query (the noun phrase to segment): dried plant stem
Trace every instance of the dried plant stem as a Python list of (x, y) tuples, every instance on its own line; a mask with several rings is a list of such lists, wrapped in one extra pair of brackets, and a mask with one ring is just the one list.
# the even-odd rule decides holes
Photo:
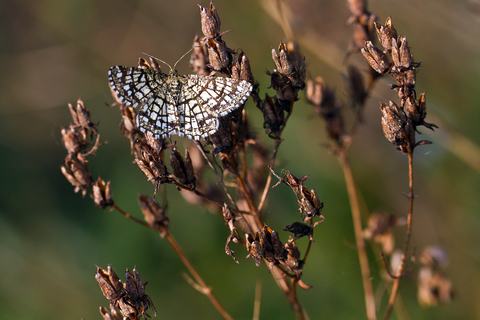
[(206, 284), (197, 272), (184, 253), (178, 245), (174, 238), (168, 232), (165, 237), (180, 258), (191, 274), (194, 278), (196, 282), (201, 289), (202, 290), (198, 290), (206, 295), (217, 310), (223, 317), (224, 319), (233, 320), (233, 319), (222, 306), (213, 293), (211, 288), (206, 285)]
[(371, 279), (370, 271), (362, 229), (360, 209), (359, 204), (357, 190), (346, 148), (342, 148), (339, 157), (343, 170), (350, 203), (357, 249), (361, 270), (363, 282), (367, 318), (370, 320), (376, 319), (376, 311), (374, 295)]
[(116, 210), (126, 218), (145, 227), (152, 229), (154, 229), (154, 228), (144, 221), (143, 221), (132, 216), (128, 213), (126, 212), (115, 204), (113, 204), (112, 207), (112, 209)]
[(407, 219), (407, 231), (404, 244), (404, 247), (401, 264), (396, 274), (396, 278), (395, 278), (386, 312), (385, 313), (384, 320), (388, 320), (392, 312), (395, 301), (398, 291), (399, 285), (401, 278), (404, 273), (406, 264), (406, 260), (411, 236), (412, 224), (413, 208), (414, 200), (413, 177), (413, 149), (409, 145), (408, 149), (409, 181), (409, 192), (408, 196), (409, 200), (409, 207)]
[[(170, 233), (166, 233), (165, 237), (191, 274), (194, 278), (196, 282), (194, 287), (196, 287), (198, 291), (206, 295), (210, 300), (213, 305), (217, 310), (223, 317), (225, 319), (230, 320), (234, 320), (226, 311), (222, 306), (214, 295), (211, 288), (206, 284), (195, 269)], [(119, 207), (113, 203), (112, 208), (116, 210), (128, 219), (148, 228), (160, 231), (155, 228), (151, 226), (147, 223), (132, 216)]]
[(260, 279), (258, 280), (257, 281), (255, 291), (255, 298), (254, 305), (253, 320), (259, 320), (260, 318), (260, 311), (261, 299), (261, 295), (262, 283)]

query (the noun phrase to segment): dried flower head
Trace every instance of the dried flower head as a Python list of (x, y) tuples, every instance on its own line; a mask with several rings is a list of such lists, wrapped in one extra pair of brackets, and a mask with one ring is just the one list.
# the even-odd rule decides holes
[(217, 38), (220, 34), (220, 29), (221, 23), (215, 7), (213, 3), (214, 2), (210, 2), (210, 8), (208, 9), (200, 5), (198, 5), (200, 9), (201, 19), (202, 32), (207, 39)]
[(418, 277), (418, 297), (419, 303), (423, 306), (435, 306), (439, 304), (445, 304), (450, 303), (454, 295), (453, 286), (451, 282), (446, 276), (439, 272), (427, 267), (424, 267), (420, 269)]
[(134, 268), (133, 272), (127, 269), (126, 278), (126, 282), (124, 285), (109, 264), (107, 270), (97, 267), (97, 271), (95, 277), (100, 286), (102, 293), (110, 302), (111, 313), (110, 314), (104, 309), (100, 308), (100, 312), (104, 318), (112, 317), (113, 314), (118, 317), (116, 310), (117, 307), (125, 319), (137, 320), (139, 316), (145, 317), (149, 316), (146, 312), (148, 308), (152, 308), (156, 317), (156, 310), (150, 297), (145, 294), (145, 287), (146, 283), (142, 282), (140, 276), (135, 268)]
[(372, 239), (381, 245), (383, 253), (389, 255), (392, 253), (395, 246), (395, 239), (392, 232), (392, 227), (397, 226), (397, 219), (392, 215), (388, 215), (376, 212), (370, 215), (367, 223), (367, 227), (364, 231), (364, 237), (367, 239)]
[(395, 146), (401, 151), (405, 153), (409, 147), (412, 149), (415, 143), (411, 139), (415, 139), (411, 124), (408, 120), (402, 108), (398, 107), (393, 101), (389, 100), (389, 104), (381, 103), (382, 119), (382, 126), (385, 137)]
[(250, 233), (246, 233), (245, 237), (246, 241), (246, 247), (248, 252), (249, 250), (249, 254), (245, 257), (254, 259), (257, 268), (260, 264), (265, 255), (265, 249), (260, 242), (260, 237), (258, 232), (255, 237), (251, 234)]
[(391, 64), (388, 56), (379, 49), (373, 45), (371, 41), (366, 41), (363, 48), (361, 50), (362, 55), (363, 55), (369, 64), (373, 69), (379, 73), (384, 74), (390, 71)]
[(163, 237), (168, 233), (169, 221), (168, 217), (166, 217), (166, 213), (165, 209), (160, 206), (154, 198), (147, 197), (140, 194), (139, 199), (139, 204), (142, 212), (144, 216), (146, 222), (152, 227), (160, 231), (160, 235)]
[(105, 209), (106, 207), (114, 205), (114, 202), (112, 198), (112, 193), (110, 181), (109, 180), (106, 184), (103, 179), (98, 178), (93, 185), (92, 190), (93, 188), (93, 196), (94, 202), (97, 207), (101, 209)]

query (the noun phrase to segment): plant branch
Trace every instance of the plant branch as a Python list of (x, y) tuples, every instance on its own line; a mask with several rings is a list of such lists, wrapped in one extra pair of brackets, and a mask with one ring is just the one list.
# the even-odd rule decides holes
[(398, 291), (399, 286), (401, 277), (403, 275), (406, 263), (406, 259), (408, 252), (411, 235), (412, 225), (413, 207), (414, 199), (413, 176), (413, 149), (409, 144), (407, 152), (408, 156), (409, 174), (409, 206), (407, 220), (407, 232), (405, 237), (404, 248), (402, 256), (402, 260), (399, 268), (396, 274), (389, 301), (388, 306), (383, 319), (386, 320), (390, 317)]
[(372, 320), (376, 319), (376, 313), (375, 302), (368, 259), (364, 240), (361, 219), (357, 190), (346, 148), (342, 148), (340, 151), (339, 157), (343, 170), (350, 203), (357, 250), (361, 269), (365, 298), (366, 311), (368, 319)]

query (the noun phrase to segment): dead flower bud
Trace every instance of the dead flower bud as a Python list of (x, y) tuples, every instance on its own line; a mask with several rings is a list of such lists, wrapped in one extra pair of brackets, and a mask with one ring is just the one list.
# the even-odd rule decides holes
[(261, 245), (258, 232), (255, 238), (249, 233), (246, 233), (246, 247), (249, 252), (249, 254), (245, 257), (254, 259), (256, 266), (258, 267), (263, 259), (265, 254), (265, 250), (263, 246)]
[(161, 236), (164, 237), (168, 232), (169, 220), (167, 216), (166, 218), (166, 213), (164, 208), (163, 208), (156, 202), (154, 198), (147, 197), (140, 194), (139, 198), (139, 202), (140, 208), (145, 218), (145, 221), (151, 226), (161, 231)]
[(70, 157), (71, 153), (65, 160), (65, 166), (61, 166), (61, 171), (67, 179), (75, 188), (75, 193), (82, 189), (82, 195), (85, 196), (87, 189), (93, 182), (92, 178), (89, 171), (85, 160), (81, 154), (77, 154), (77, 159)]
[(395, 240), (392, 231), (393, 226), (397, 225), (397, 219), (392, 215), (387, 216), (387, 215), (379, 213), (374, 213), (369, 216), (367, 225), (368, 227), (364, 231), (364, 235), (365, 239), (372, 239), (378, 243), (382, 246), (382, 250), (385, 254), (389, 255), (392, 253), (395, 246)]
[(434, 130), (434, 128), (439, 128), (434, 124), (425, 122), (426, 112), (426, 96), (425, 98), (426, 93), (424, 91), (416, 101), (413, 97), (414, 96), (410, 96), (406, 99), (404, 107), (405, 113), (412, 122), (414, 126), (418, 126), (422, 125), (426, 127), (431, 130)]
[(289, 239), (287, 243), (285, 243), (285, 248), (287, 252), (287, 256), (286, 263), (289, 269), (294, 271), (297, 273), (301, 273), (301, 271), (303, 267), (303, 261), (300, 260), (300, 252), (294, 241), (292, 237), (289, 237)]
[[(407, 146), (409, 143), (412, 147), (415, 143), (411, 144), (411, 133), (407, 125), (407, 119), (405, 114), (403, 110), (390, 100), (388, 105), (384, 103), (381, 103), (382, 119), (382, 126), (385, 137), (395, 146), (399, 148), (404, 154), (407, 150)], [(414, 133), (413, 138), (414, 140)]]
[(78, 153), (85, 146), (85, 142), (78, 132), (76, 132), (73, 126), (70, 126), (62, 128), (61, 132), (62, 136), (62, 140), (64, 144), (65, 147), (69, 153)]
[(278, 233), (267, 225), (264, 225), (262, 232), (258, 232), (261, 237), (262, 235), (265, 251), (265, 256), (269, 258), (270, 262), (272, 259), (279, 260), (284, 260), (286, 256), (286, 252), (283, 244), (279, 238)]
[(206, 43), (207, 44), (209, 61), (211, 68), (216, 71), (222, 71), (228, 70), (231, 60), (231, 55), (227, 47), (224, 42), (214, 39), (208, 39)]
[(324, 217), (320, 214), (323, 207), (323, 202), (320, 201), (318, 196), (313, 188), (310, 192), (302, 183), (300, 190), (300, 196), (299, 203), (301, 212), (305, 215), (304, 222), (308, 222), (312, 220), (315, 216)]
[(413, 61), (413, 57), (408, 46), (406, 37), (400, 37), (397, 39), (392, 39), (392, 50), (391, 54), (392, 60), (396, 70), (408, 70), (411, 68)]
[(143, 317), (148, 316), (146, 313), (149, 307), (153, 309), (154, 316), (156, 316), (156, 310), (150, 297), (145, 294), (145, 287), (147, 283), (142, 281), (139, 274), (135, 267), (132, 271), (126, 270), (127, 272), (125, 277), (126, 279), (125, 288), (127, 296), (125, 299), (127, 304), (135, 307), (136, 315), (140, 314)]
[(362, 76), (359, 69), (353, 65), (349, 65), (347, 69), (348, 75), (346, 78), (347, 79), (348, 91), (351, 100), (354, 107), (358, 106), (362, 106), (367, 96), (367, 94)]
[(443, 247), (439, 246), (429, 246), (424, 248), (420, 256), (420, 261), (424, 266), (436, 269), (444, 269), (448, 266), (449, 262), (449, 258), (447, 252)]
[(293, 242), (303, 237), (308, 235), (310, 240), (313, 241), (313, 238), (311, 234), (311, 227), (303, 223), (297, 222), (295, 222), (291, 224), (284, 227), (283, 230), (286, 231), (293, 233), (296, 237), (291, 240)]
[(305, 61), (296, 61), (287, 48), (286, 43), (281, 42), (278, 49), (279, 53), (277, 54), (276, 50), (272, 48), (272, 58), (276, 66), (275, 72), (277, 72), (288, 79), (291, 83), (292, 86), (296, 89), (303, 89), (305, 86), (305, 79), (306, 75), (305, 68)]
[(132, 107), (126, 106), (123, 111), (122, 114), (122, 121), (125, 131), (129, 133), (136, 130), (136, 114), (133, 108)]
[(173, 173), (178, 182), (182, 183), (181, 184), (190, 186), (193, 188), (195, 183), (195, 179), (192, 162), (187, 149), (185, 151), (185, 162), (182, 158), (179, 152), (175, 148), (172, 152), (170, 157)]
[(427, 267), (421, 267), (418, 276), (418, 298), (420, 305), (427, 307), (450, 303), (453, 298), (454, 294), (453, 286), (451, 282), (443, 273)]
[(93, 188), (93, 197), (96, 208), (97, 207), (101, 209), (105, 209), (106, 207), (111, 206), (115, 203), (114, 202), (112, 198), (112, 193), (110, 181), (108, 181), (105, 185), (105, 181), (98, 178), (93, 185), (92, 190)]
[(385, 49), (384, 52), (391, 52), (392, 48), (392, 40), (396, 39), (397, 37), (397, 33), (393, 26), (391, 19), (391, 16), (387, 18), (385, 25), (382, 25), (378, 23), (375, 23), (375, 28), (379, 41)]
[(99, 308), (100, 313), (102, 316), (104, 320), (123, 320), (123, 318), (116, 308), (113, 304), (110, 304), (110, 312), (105, 308), (101, 306)]
[(137, 158), (135, 160), (137, 164), (147, 177), (149, 182), (150, 180), (153, 184), (158, 182), (163, 183), (168, 181), (167, 175), (167, 171), (165, 165), (160, 161), (160, 157), (156, 157), (145, 152), (142, 152), (141, 159)]
[(127, 283), (123, 284), (113, 270), (109, 264), (107, 272), (107, 270), (97, 267), (96, 279), (99, 284), (103, 294), (110, 302), (110, 308), (114, 316), (110, 315), (104, 308), (99, 309), (104, 319), (119, 319), (116, 309), (118, 307), (124, 319), (138, 319), (138, 316), (146, 317), (150, 316), (146, 312), (150, 306), (156, 316), (156, 311), (152, 301), (148, 295), (145, 295), (145, 282), (144, 284), (135, 268), (132, 272), (127, 269), (126, 282)]
[(196, 35), (193, 42), (193, 48), (191, 56), (190, 61), (189, 61), (194, 73), (200, 75), (204, 75), (208, 76), (210, 73), (209, 67), (207, 65), (209, 62), (207, 53), (206, 48), (200, 41), (198, 35)]
[(73, 120), (76, 125), (86, 129), (96, 131), (96, 130), (93, 124), (90, 119), (90, 112), (86, 109), (82, 100), (78, 98), (76, 108), (75, 108), (70, 104), (68, 104), (72, 117)]
[(251, 82), (253, 78), (250, 66), (250, 63), (247, 57), (243, 51), (239, 53), (239, 54), (235, 56), (235, 61), (232, 67), (232, 73), (231, 77), (237, 79), (245, 80)]
[(209, 39), (214, 38), (220, 35), (220, 29), (221, 23), (215, 7), (213, 3), (214, 2), (210, 2), (210, 11), (205, 7), (198, 5), (200, 9), (201, 19), (202, 31), (206, 38)]
[(97, 271), (95, 277), (100, 286), (101, 290), (103, 294), (111, 303), (115, 304), (119, 299), (123, 297), (124, 293), (124, 288), (119, 278), (113, 270), (109, 264), (106, 270), (97, 266)]
[(371, 67), (377, 72), (383, 74), (388, 73), (390, 69), (391, 64), (389, 59), (386, 54), (373, 45), (371, 41), (366, 41), (364, 46), (361, 50), (363, 55)]
[(316, 106), (320, 106), (322, 104), (324, 96), (325, 84), (323, 78), (319, 77), (317, 77), (314, 82), (310, 78), (307, 82), (307, 87), (306, 91), (307, 99), (310, 103)]

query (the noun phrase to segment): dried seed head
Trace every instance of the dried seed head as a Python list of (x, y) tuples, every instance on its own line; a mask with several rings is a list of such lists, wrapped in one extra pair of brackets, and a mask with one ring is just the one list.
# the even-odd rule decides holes
[(320, 199), (313, 188), (310, 192), (302, 183), (300, 187), (300, 194), (299, 192), (300, 201), (299, 199), (300, 210), (304, 216), (304, 222), (309, 222), (316, 216), (321, 216), (321, 211), (323, 207), (323, 203), (319, 200)]
[(101, 306), (99, 308), (100, 313), (102, 316), (104, 320), (121, 320), (123, 319), (122, 315), (121, 315), (113, 304), (110, 304), (110, 312), (105, 308)]
[(384, 103), (381, 103), (382, 119), (382, 126), (385, 137), (395, 146), (399, 148), (404, 154), (407, 150), (407, 146), (410, 141), (410, 133), (407, 127), (407, 118), (403, 110), (390, 100), (388, 105)]
[(93, 124), (90, 119), (90, 115), (89, 111), (85, 108), (83, 101), (80, 99), (78, 99), (76, 108), (75, 108), (70, 104), (68, 105), (74, 122), (76, 125), (89, 130), (93, 130), (96, 131), (96, 130)]
[[(281, 42), (278, 49), (279, 53), (277, 54), (276, 50), (272, 48), (272, 58), (276, 66), (274, 73), (278, 72), (280, 74), (288, 79), (291, 83), (292, 87), (296, 89), (295, 91), (302, 90), (305, 86), (305, 80), (306, 74), (305, 67), (305, 63), (304, 59), (301, 61), (297, 61), (294, 57), (294, 55), (298, 55), (297, 52), (290, 52), (285, 43)], [(291, 44), (290, 48), (294, 49), (296, 46)]]
[(391, 19), (391, 17), (392, 16), (388, 17), (385, 25), (382, 25), (378, 23), (375, 23), (375, 28), (379, 41), (385, 49), (384, 52), (391, 52), (392, 48), (392, 41), (397, 38), (397, 33), (393, 26)]
[(179, 152), (175, 149), (174, 149), (171, 154), (170, 158), (173, 174), (177, 180), (178, 181), (182, 184), (186, 184), (186, 176), (184, 164), (182, 157)]
[(123, 111), (122, 114), (122, 122), (126, 133), (130, 134), (134, 131), (138, 131), (137, 127), (136, 126), (136, 114), (133, 108), (128, 106), (126, 106)]
[(75, 193), (82, 189), (82, 195), (85, 196), (87, 189), (93, 182), (93, 180), (91, 176), (88, 168), (86, 164), (86, 160), (84, 158), (81, 154), (77, 153), (75, 159), (73, 154), (69, 154), (65, 160), (65, 166), (61, 166), (61, 171), (67, 179), (75, 188)]
[(454, 294), (453, 286), (450, 280), (442, 273), (426, 267), (420, 269), (418, 276), (418, 297), (419, 303), (423, 306), (435, 306), (439, 304), (445, 304), (450, 303), (453, 298)]
[(221, 41), (214, 39), (208, 39), (206, 43), (208, 50), (208, 54), (210, 66), (213, 70), (225, 72), (225, 73), (229, 74), (228, 69), (232, 60), (229, 50), (223, 41)]
[(371, 38), (367, 28), (363, 25), (360, 23), (354, 23), (354, 29), (353, 36), (349, 45), (349, 51), (352, 52), (357, 52), (362, 48), (363, 48), (366, 41), (371, 41)]
[(190, 64), (195, 74), (202, 75), (210, 75), (210, 68), (207, 66), (209, 62), (207, 49), (200, 41), (198, 35), (196, 35), (193, 42), (193, 48), (190, 60)]
[(326, 88), (323, 78), (319, 77), (317, 77), (314, 82), (310, 79), (307, 83), (307, 90), (306, 88), (307, 99), (310, 103), (316, 106), (320, 106), (321, 105), (323, 101), (324, 95), (323, 93)]
[(269, 226), (265, 225), (263, 229), (263, 231), (271, 245), (275, 259), (280, 260), (284, 260), (286, 256), (286, 252), (284, 249), (284, 245), (279, 238), (278, 232), (270, 228)]
[(162, 238), (168, 233), (169, 221), (168, 217), (166, 217), (166, 213), (164, 208), (163, 208), (156, 202), (154, 198), (147, 197), (140, 194), (139, 199), (139, 204), (142, 212), (144, 216), (146, 222), (151, 226), (155, 228), (160, 230)]
[(220, 35), (220, 29), (221, 23), (219, 18), (215, 7), (211, 1), (210, 3), (210, 11), (205, 7), (198, 5), (200, 9), (201, 19), (202, 31), (207, 39), (211, 39), (216, 37)]
[(303, 223), (297, 222), (295, 222), (291, 224), (284, 227), (283, 230), (286, 231), (293, 233), (296, 237), (291, 241), (293, 242), (304, 236), (311, 235), (311, 227)]
[(247, 57), (243, 51), (239, 54), (235, 56), (235, 61), (232, 67), (232, 73), (231, 77), (234, 78), (244, 80), (251, 82), (253, 78), (252, 73), (250, 67), (250, 63)]
[(395, 246), (395, 240), (392, 231), (393, 226), (397, 225), (397, 219), (392, 215), (387, 215), (379, 213), (374, 213), (369, 216), (368, 220), (367, 227), (364, 231), (364, 237), (367, 239), (372, 239), (381, 245), (383, 253), (389, 255), (392, 253)]
[(65, 147), (69, 153), (76, 153), (80, 152), (80, 150), (84, 148), (85, 144), (84, 140), (78, 132), (76, 132), (73, 126), (67, 126), (69, 127), (62, 128), (61, 132), (62, 136), (62, 140)]
[(105, 185), (105, 181), (98, 178), (93, 185), (92, 190), (93, 188), (93, 197), (95, 205), (96, 206), (101, 209), (105, 209), (106, 207), (111, 206), (115, 203), (114, 202), (112, 198), (112, 193), (110, 181), (108, 181)]
[(110, 302), (114, 304), (122, 297), (124, 293), (124, 289), (122, 283), (119, 278), (113, 270), (109, 264), (106, 270), (97, 266), (97, 271), (95, 277), (100, 286), (100, 288), (103, 294)]
[(286, 264), (289, 269), (301, 274), (301, 271), (303, 267), (303, 261), (300, 260), (300, 252), (296, 245), (296, 244), (293, 240), (293, 238), (289, 237), (289, 241), (285, 244), (285, 248), (287, 252), (287, 255)]
[(264, 247), (260, 244), (260, 240), (257, 232), (257, 237), (254, 238), (250, 233), (246, 233), (246, 247), (249, 252), (249, 253), (246, 258), (250, 258), (254, 259), (256, 266), (258, 267), (263, 259), (265, 254), (265, 250)]
[[(351, 103), (352, 102), (353, 106), (363, 106), (365, 100), (367, 96), (367, 94), (362, 76), (359, 69), (355, 66), (349, 65), (347, 69), (348, 74), (347, 79), (348, 91), (350, 98)], [(361, 115), (361, 110), (358, 110), (357, 114)]]
[(406, 37), (400, 37), (397, 39), (392, 39), (392, 48), (391, 53), (392, 61), (397, 72), (399, 71), (408, 70), (411, 68), (413, 61), (413, 57), (408, 46)]
[(389, 72), (391, 64), (389, 59), (388, 59), (387, 55), (373, 45), (371, 41), (366, 41), (364, 46), (361, 50), (363, 55), (369, 64), (373, 69), (379, 73), (384, 74)]
[(144, 317), (149, 316), (146, 312), (149, 307), (151, 307), (156, 315), (156, 311), (152, 301), (149, 296), (145, 294), (145, 282), (144, 284), (135, 268), (132, 272), (127, 269), (126, 279), (126, 283), (123, 284), (110, 266), (108, 266), (108, 271), (98, 267), (95, 277), (104, 295), (110, 302), (111, 315), (106, 310), (101, 308), (100, 311), (104, 319), (120, 319), (116, 309), (118, 307), (124, 319), (136, 319), (140, 316)]

